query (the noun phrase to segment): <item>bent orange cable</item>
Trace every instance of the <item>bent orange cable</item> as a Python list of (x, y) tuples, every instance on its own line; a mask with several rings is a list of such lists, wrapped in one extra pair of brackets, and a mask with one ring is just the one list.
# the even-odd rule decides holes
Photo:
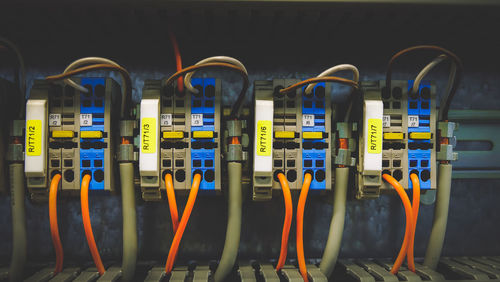
[(201, 175), (198, 173), (194, 175), (191, 189), (186, 205), (176, 233), (175, 234), (173, 241), (170, 248), (166, 264), (165, 269), (166, 274), (170, 274), (172, 270), (181, 240), (191, 213), (194, 206), (199, 188), (201, 181)]
[(412, 272), (416, 271), (415, 267), (414, 256), (414, 244), (416, 229), (417, 222), (419, 210), (420, 194), (420, 184), (419, 179), (417, 175), (412, 173), (410, 176), (412, 182), (413, 190), (412, 211), (413, 215), (412, 230), (409, 243), (408, 250), (407, 259), (408, 263), (408, 267)]
[(175, 194), (173, 184), (172, 175), (168, 172), (165, 176), (165, 180), (167, 197), (169, 206), (172, 223), (173, 229), (173, 233), (175, 234), (178, 228), (179, 223), (178, 218), (178, 210), (176, 202)]
[(383, 178), (390, 184), (394, 187), (402, 201), (403, 205), (405, 209), (406, 217), (406, 226), (404, 239), (399, 253), (393, 266), (390, 271), (392, 274), (396, 274), (401, 266), (407, 253), (408, 248), (408, 244), (410, 240), (411, 233), (413, 222), (412, 207), (408, 196), (401, 185), (396, 179), (391, 176), (387, 174), (383, 174)]
[(59, 183), (61, 179), (61, 174), (56, 174), (52, 179), (49, 192), (49, 216), (51, 236), (55, 251), (56, 255), (56, 263), (54, 271), (54, 275), (55, 275), (62, 271), (63, 267), (63, 263), (64, 255), (59, 233), (57, 211), (57, 195), (58, 191)]
[[(176, 70), (177, 72), (181, 70), (182, 70), (182, 61), (180, 52), (177, 40), (174, 33), (169, 29), (168, 28), (168, 32), (170, 40), (172, 44), (173, 49), (176, 62)], [(184, 77), (180, 76), (177, 81), (177, 89), (181, 94), (184, 90), (183, 78)]]
[(309, 172), (304, 175), (304, 181), (301, 190), (297, 207), (297, 224), (296, 239), (297, 255), (297, 259), (299, 267), (299, 270), (305, 282), (309, 282), (308, 277), (305, 258), (303, 242), (303, 228), (304, 214), (305, 206), (310, 185), (312, 180), (312, 176)]
[(89, 212), (88, 197), (88, 193), (91, 177), (87, 174), (82, 178), (81, 191), (81, 200), (82, 216), (85, 233), (89, 248), (96, 267), (100, 275), (103, 275), (105, 271), (99, 252), (97, 248), (92, 229)]
[(292, 221), (293, 213), (292, 199), (289, 186), (286, 178), (283, 173), (278, 173), (278, 178), (281, 185), (285, 204), (285, 217), (283, 225), (282, 238), (281, 245), (280, 254), (276, 268), (276, 272), (282, 269), (285, 263), (287, 254), (288, 242), (289, 235)]

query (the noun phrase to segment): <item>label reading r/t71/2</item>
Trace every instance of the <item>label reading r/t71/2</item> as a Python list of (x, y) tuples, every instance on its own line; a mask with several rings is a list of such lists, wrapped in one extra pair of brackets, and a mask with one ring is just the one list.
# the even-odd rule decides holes
[(156, 118), (142, 118), (141, 123), (141, 149), (142, 153), (155, 153), (156, 151)]
[(39, 156), (41, 155), (42, 147), (42, 121), (40, 120), (27, 120), (26, 129), (26, 152), (28, 156)]
[(367, 145), (366, 143), (368, 153), (376, 154), (380, 154), (382, 150), (382, 120), (380, 119), (368, 119), (368, 120), (367, 143)]
[(257, 128), (256, 145), (257, 155), (260, 156), (269, 156), (271, 155), (272, 143), (272, 122), (269, 120), (259, 120), (257, 123)]

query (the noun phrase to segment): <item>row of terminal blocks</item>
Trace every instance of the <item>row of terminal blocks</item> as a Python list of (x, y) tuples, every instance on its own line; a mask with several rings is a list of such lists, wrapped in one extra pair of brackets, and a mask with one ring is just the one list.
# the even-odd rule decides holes
[(258, 201), (271, 199), (273, 192), (282, 190), (277, 175), (282, 172), (286, 177), (291, 190), (300, 190), (302, 185), (304, 173), (309, 173), (313, 176), (310, 188), (313, 193), (318, 193), (330, 190), (332, 185), (331, 159), (331, 118), (330, 87), (322, 83), (318, 83), (310, 95), (303, 94), (304, 88), (281, 95), (280, 90), (299, 81), (294, 79), (275, 79), (271, 81), (255, 81), (255, 123), (253, 190), (253, 199)]
[(25, 171), (31, 198), (36, 201), (42, 201), (48, 199), (48, 182), (57, 174), (62, 174), (61, 187), (63, 193), (72, 195), (79, 194), (81, 178), (88, 173), (91, 177), (89, 190), (106, 191), (114, 191), (114, 157), (115, 140), (113, 126), (118, 124), (117, 112), (111, 110), (121, 103), (119, 99), (120, 86), (110, 78), (82, 78), (74, 80), (80, 85), (86, 88), (88, 92), (80, 92), (71, 87), (61, 84), (50, 84), (44, 81), (35, 81), (26, 108), (26, 130)]
[[(59, 172), (62, 176), (62, 191), (67, 194), (78, 194), (82, 176), (89, 173), (92, 177), (89, 190), (113, 191), (115, 175), (114, 154), (117, 139), (118, 111), (120, 86), (110, 78), (81, 78), (75, 80), (89, 91), (81, 92), (63, 84), (50, 84), (44, 81), (36, 81), (27, 104), (26, 121), (25, 169), (29, 191), (33, 200), (46, 200), (48, 195), (48, 182)], [(222, 181), (221, 149), (222, 121), (222, 89), (220, 80), (212, 78), (194, 78), (191, 83), (199, 93), (192, 93), (187, 90), (180, 92), (175, 84), (166, 86), (163, 80), (147, 80), (144, 85), (139, 114), (139, 161), (140, 183), (143, 199), (147, 201), (161, 200), (165, 185), (165, 174), (172, 174), (174, 189), (181, 193), (189, 192), (194, 174), (202, 175), (201, 193), (215, 194), (221, 191)], [(273, 193), (282, 190), (277, 175), (283, 172), (292, 191), (301, 189), (304, 173), (312, 174), (311, 192), (319, 194), (331, 190), (334, 182), (332, 155), (336, 133), (332, 128), (333, 119), (330, 97), (330, 85), (318, 82), (310, 95), (304, 93), (304, 88), (283, 94), (279, 91), (299, 81), (295, 79), (276, 79), (255, 82), (254, 111), (253, 200), (271, 200)], [(419, 175), (422, 189), (436, 189), (436, 88), (429, 83), (422, 83), (417, 94), (410, 92), (413, 81), (393, 81), (392, 91), (387, 91), (383, 81), (363, 82), (361, 100), (364, 107), (359, 116), (352, 119), (360, 121), (358, 160), (356, 183), (358, 198), (373, 198), (393, 189), (382, 181), (382, 174), (391, 174), (406, 188), (412, 189), (408, 176), (412, 173)]]
[(140, 113), (141, 142), (139, 163), (140, 171), (140, 179), (143, 199), (148, 201), (161, 200), (162, 196), (161, 190), (165, 190), (165, 176), (168, 172), (172, 175), (174, 189), (180, 192), (188, 192), (191, 187), (193, 176), (198, 173), (202, 176), (200, 191), (204, 193), (216, 193), (221, 191), (221, 116), (222, 112), (221, 101), (221, 81), (213, 78), (195, 78), (191, 80), (194, 89), (198, 89), (198, 93), (192, 93), (187, 90), (179, 92), (176, 85), (165, 86), (161, 80), (149, 80), (145, 82), (141, 104)]
[[(419, 177), (421, 190), (436, 189), (436, 117), (437, 113), (436, 104), (436, 87), (428, 82), (421, 82), (418, 92), (414, 93), (411, 89), (414, 81), (393, 81), (389, 92), (383, 81), (363, 83), (363, 117), (363, 129), (359, 138), (360, 154), (360, 160), (358, 164), (357, 193), (357, 198), (377, 198), (381, 192), (393, 191), (392, 187), (381, 179), (381, 174), (389, 174), (401, 183), (403, 187), (411, 189), (410, 174), (415, 174)], [(373, 120), (383, 119), (381, 125), (374, 125)], [(373, 144), (375, 150), (370, 150)], [(374, 134), (371, 130), (379, 131)], [(372, 141), (378, 138), (378, 141)]]

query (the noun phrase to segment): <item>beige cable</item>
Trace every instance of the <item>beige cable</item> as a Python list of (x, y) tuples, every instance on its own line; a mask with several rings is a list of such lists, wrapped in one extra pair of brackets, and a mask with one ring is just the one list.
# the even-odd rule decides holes
[[(108, 64), (116, 66), (121, 67), (119, 64), (109, 59), (104, 58), (100, 57), (86, 57), (77, 60), (73, 62), (67, 66), (63, 73), (64, 74), (77, 68), (81, 66), (93, 64)], [(63, 80), (65, 84), (70, 86), (84, 93), (88, 93), (88, 89), (74, 82), (71, 78), (68, 78)], [(127, 96), (126, 90), (124, 86), (126, 78), (121, 73), (120, 75), (122, 82), (122, 93), (121, 112), (124, 113), (125, 109), (124, 108), (126, 104), (126, 94)]]
[[(210, 57), (202, 60), (196, 63), (195, 65), (200, 65), (208, 63), (219, 62), (221, 62), (231, 64), (239, 67), (243, 69), (246, 75), (248, 76), (248, 74), (247, 70), (243, 64), (238, 60), (234, 58), (226, 56), (213, 56), (215, 57)], [(184, 84), (187, 90), (193, 93), (197, 94), (198, 90), (192, 86), (191, 81), (192, 76), (194, 75), (195, 71), (186, 74), (184, 78)]]
[[(348, 70), (353, 72), (353, 79), (357, 84), (359, 81), (359, 71), (356, 66), (349, 64), (341, 64), (330, 68), (324, 71), (316, 77), (321, 77), (330, 76), (335, 73), (340, 71), (344, 71)], [(305, 95), (309, 95), (311, 94), (313, 89), (316, 85), (316, 83), (315, 83), (308, 85), (305, 90)]]

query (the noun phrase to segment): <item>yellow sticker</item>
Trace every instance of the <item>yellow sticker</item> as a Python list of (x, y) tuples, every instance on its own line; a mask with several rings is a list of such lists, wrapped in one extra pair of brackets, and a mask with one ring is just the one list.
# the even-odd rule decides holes
[(382, 120), (380, 119), (369, 119), (368, 122), (368, 153), (379, 154), (381, 153), (382, 149)]
[(156, 153), (156, 118), (142, 118), (141, 125), (141, 147), (142, 153)]
[(40, 120), (28, 120), (26, 126), (26, 151), (28, 156), (40, 156), (41, 154), (42, 148), (42, 121)]
[(272, 122), (268, 120), (261, 120), (257, 122), (257, 148), (256, 146), (257, 151), (257, 155), (262, 156), (269, 156), (271, 155), (272, 143)]

